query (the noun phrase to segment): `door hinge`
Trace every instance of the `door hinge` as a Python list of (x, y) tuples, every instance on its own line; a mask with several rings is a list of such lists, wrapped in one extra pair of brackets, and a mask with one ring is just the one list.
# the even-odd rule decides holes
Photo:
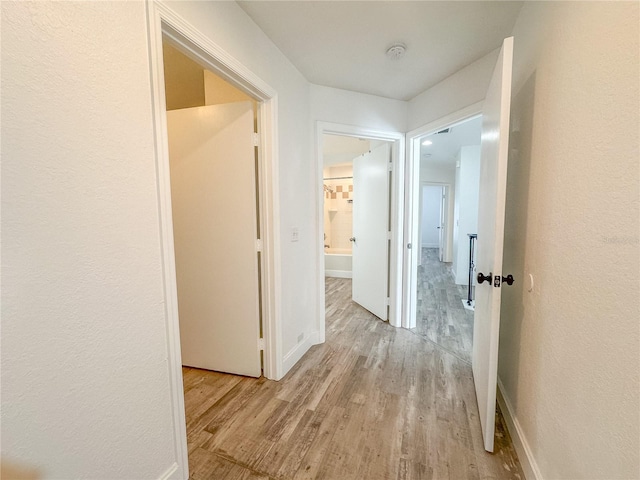
[(256, 242), (256, 251), (258, 252), (262, 252), (263, 247), (263, 243), (261, 239), (257, 239)]
[(385, 302), (385, 306), (388, 306), (386, 307), (390, 306), (390, 297), (386, 297)]
[(391, 240), (392, 236), (392, 234), (390, 230), (388, 233), (387, 231), (387, 240)]
[(388, 171), (391, 172), (392, 172), (393, 168), (393, 164), (394, 163), (390, 162), (388, 164)]
[(260, 351), (264, 351), (265, 349), (265, 342), (264, 338), (259, 338), (258, 341), (258, 347)]
[(257, 132), (253, 132), (252, 135), (252, 140), (253, 146), (258, 147), (260, 143), (260, 138), (258, 133)]

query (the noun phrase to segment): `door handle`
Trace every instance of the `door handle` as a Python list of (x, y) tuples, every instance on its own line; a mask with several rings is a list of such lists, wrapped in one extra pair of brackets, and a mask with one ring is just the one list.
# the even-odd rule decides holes
[(485, 282), (488, 282), (490, 286), (491, 285), (492, 279), (492, 272), (491, 272), (486, 276), (482, 273), (478, 273), (477, 278), (478, 283), (481, 284)]
[(510, 286), (511, 285), (514, 283), (514, 279), (512, 275), (510, 274), (506, 276), (507, 277), (502, 276), (502, 282), (505, 283)]
[(354, 237), (350, 237), (349, 240), (350, 242), (354, 242), (355, 244), (356, 238)]

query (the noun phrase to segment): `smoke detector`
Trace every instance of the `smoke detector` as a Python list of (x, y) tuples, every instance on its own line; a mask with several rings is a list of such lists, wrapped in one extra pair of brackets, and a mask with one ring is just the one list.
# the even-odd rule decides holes
[(406, 45), (401, 43), (397, 43), (388, 48), (386, 52), (386, 56), (392, 60), (398, 60), (405, 56), (406, 50)]

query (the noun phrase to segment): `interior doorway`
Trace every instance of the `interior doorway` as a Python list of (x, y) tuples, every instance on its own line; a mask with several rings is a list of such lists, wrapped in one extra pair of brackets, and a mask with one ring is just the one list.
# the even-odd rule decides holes
[(389, 317), (389, 268), (391, 232), (390, 212), (391, 196), (392, 155), (390, 141), (325, 134), (323, 140), (324, 245), (324, 271), (326, 277), (348, 278), (352, 281), (345, 281), (352, 294), (352, 300), (385, 322)]
[(177, 48), (164, 41), (163, 47), (173, 230), (182, 360), (183, 366), (256, 377), (262, 376), (262, 363), (259, 341), (262, 331), (260, 305), (261, 293), (259, 273), (260, 253), (256, 248), (256, 239), (260, 238), (257, 155), (252, 141), (257, 125), (255, 100), (188, 57)]
[(473, 329), (473, 310), (464, 307), (467, 297), (469, 274), (469, 235), (476, 234), (478, 205), (481, 130), (482, 116), (476, 116), (469, 119), (440, 126), (436, 130), (418, 136), (416, 143), (420, 146), (419, 168), (420, 196), (416, 229), (418, 234), (419, 256), (417, 260), (416, 283), (412, 292), (416, 303), (413, 331), (467, 362), (471, 363)]
[[(168, 43), (190, 59), (225, 81), (242, 94), (249, 97), (250, 136), (248, 142), (253, 153), (250, 176), (254, 182), (253, 198), (256, 215), (250, 217), (251, 229), (260, 235), (252, 239), (254, 260), (256, 256), (259, 285), (258, 312), (262, 319), (262, 331), (258, 325), (259, 339), (254, 351), (262, 352), (263, 374), (266, 378), (278, 380), (283, 376), (283, 361), (280, 349), (280, 279), (277, 270), (280, 263), (277, 224), (279, 206), (277, 188), (279, 170), (277, 154), (277, 92), (237, 60), (221, 49), (208, 38), (193, 28), (164, 3), (150, 1), (147, 5), (151, 64), (152, 102), (156, 149), (156, 163), (158, 198), (158, 211), (160, 219), (160, 241), (163, 264), (165, 311), (170, 379), (170, 392), (173, 416), (173, 435), (179, 460), (175, 466), (183, 479), (188, 477), (187, 432), (185, 409), (182, 358), (180, 344), (180, 325), (178, 311), (178, 289), (172, 208), (171, 173), (163, 43)], [(244, 114), (229, 116), (247, 118), (246, 109)]]
[[(354, 273), (360, 280), (364, 288), (356, 289), (355, 300), (394, 326), (400, 326), (400, 296), (402, 291), (401, 274), (402, 245), (401, 232), (403, 200), (400, 194), (404, 175), (404, 135), (396, 132), (380, 132), (359, 127), (319, 122), (317, 132), (317, 214), (318, 236), (317, 250), (318, 282), (317, 298), (319, 306), (318, 327), (320, 341), (324, 341), (325, 323), (325, 272), (334, 277), (353, 278)], [(385, 265), (382, 270), (371, 273), (364, 271), (357, 257), (367, 258), (368, 238), (371, 233), (362, 229), (376, 228), (376, 258), (380, 262), (374, 266)], [(367, 299), (359, 300), (359, 292), (377, 292), (370, 298), (375, 305), (370, 305)], [(378, 218), (374, 221), (367, 217), (367, 212), (375, 212)], [(366, 177), (363, 188), (358, 186), (358, 179)], [(357, 204), (358, 187), (362, 200)], [(382, 278), (383, 285), (372, 283)], [(376, 182), (370, 194), (365, 193)], [(383, 218), (382, 224), (372, 227)], [(354, 248), (359, 250), (353, 258)]]

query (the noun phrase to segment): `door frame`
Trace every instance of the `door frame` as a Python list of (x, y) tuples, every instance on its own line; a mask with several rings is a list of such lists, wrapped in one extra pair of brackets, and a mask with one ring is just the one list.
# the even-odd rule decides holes
[(402, 302), (402, 328), (415, 328), (416, 324), (417, 302), (417, 271), (419, 255), (414, 254), (418, 250), (407, 247), (410, 245), (418, 245), (419, 238), (420, 188), (420, 138), (479, 116), (482, 112), (483, 102), (478, 102), (426, 124), (411, 131), (406, 134), (406, 161), (404, 190), (405, 194), (404, 205), (404, 232), (405, 244), (403, 249)]
[[(449, 221), (450, 223), (450, 214), (449, 210), (450, 206), (450, 200), (451, 184), (444, 182), (435, 182), (426, 180), (420, 181), (419, 200), (419, 213), (418, 211), (419, 224), (422, 217), (423, 195), (423, 188), (429, 186), (436, 186), (444, 188), (444, 199), (441, 199), (441, 203), (440, 208), (443, 208), (444, 203), (444, 219), (445, 223), (444, 232), (443, 261), (447, 258), (447, 254), (450, 253), (447, 244), (447, 239), (450, 228)], [(418, 228), (418, 243), (420, 250), (422, 247), (422, 229)], [(418, 255), (417, 261), (419, 266), (421, 264), (420, 255)]]
[(256, 100), (258, 104), (259, 145), (258, 152), (258, 192), (261, 235), (261, 262), (262, 323), (264, 342), (263, 373), (266, 378), (278, 380), (282, 377), (280, 298), (281, 285), (278, 180), (278, 99), (277, 92), (245, 66), (203, 34), (165, 4), (155, 0), (147, 2), (147, 15), (152, 111), (154, 134), (158, 207), (160, 226), (159, 236), (162, 259), (168, 363), (173, 422), (174, 445), (177, 463), (162, 478), (188, 478), (188, 461), (182, 372), (172, 216), (163, 59), (163, 38), (183, 52)]
[(325, 278), (324, 255), (324, 209), (323, 174), (323, 135), (327, 134), (363, 138), (371, 140), (381, 140), (391, 142), (392, 162), (392, 171), (390, 217), (391, 233), (389, 263), (389, 322), (392, 326), (400, 327), (402, 322), (402, 246), (404, 199), (403, 191), (404, 187), (404, 163), (400, 160), (405, 158), (405, 135), (399, 132), (387, 131), (380, 131), (363, 127), (319, 121), (316, 127), (316, 170), (316, 224), (317, 228), (316, 243), (317, 301), (319, 306), (316, 318), (319, 344), (325, 341)]

